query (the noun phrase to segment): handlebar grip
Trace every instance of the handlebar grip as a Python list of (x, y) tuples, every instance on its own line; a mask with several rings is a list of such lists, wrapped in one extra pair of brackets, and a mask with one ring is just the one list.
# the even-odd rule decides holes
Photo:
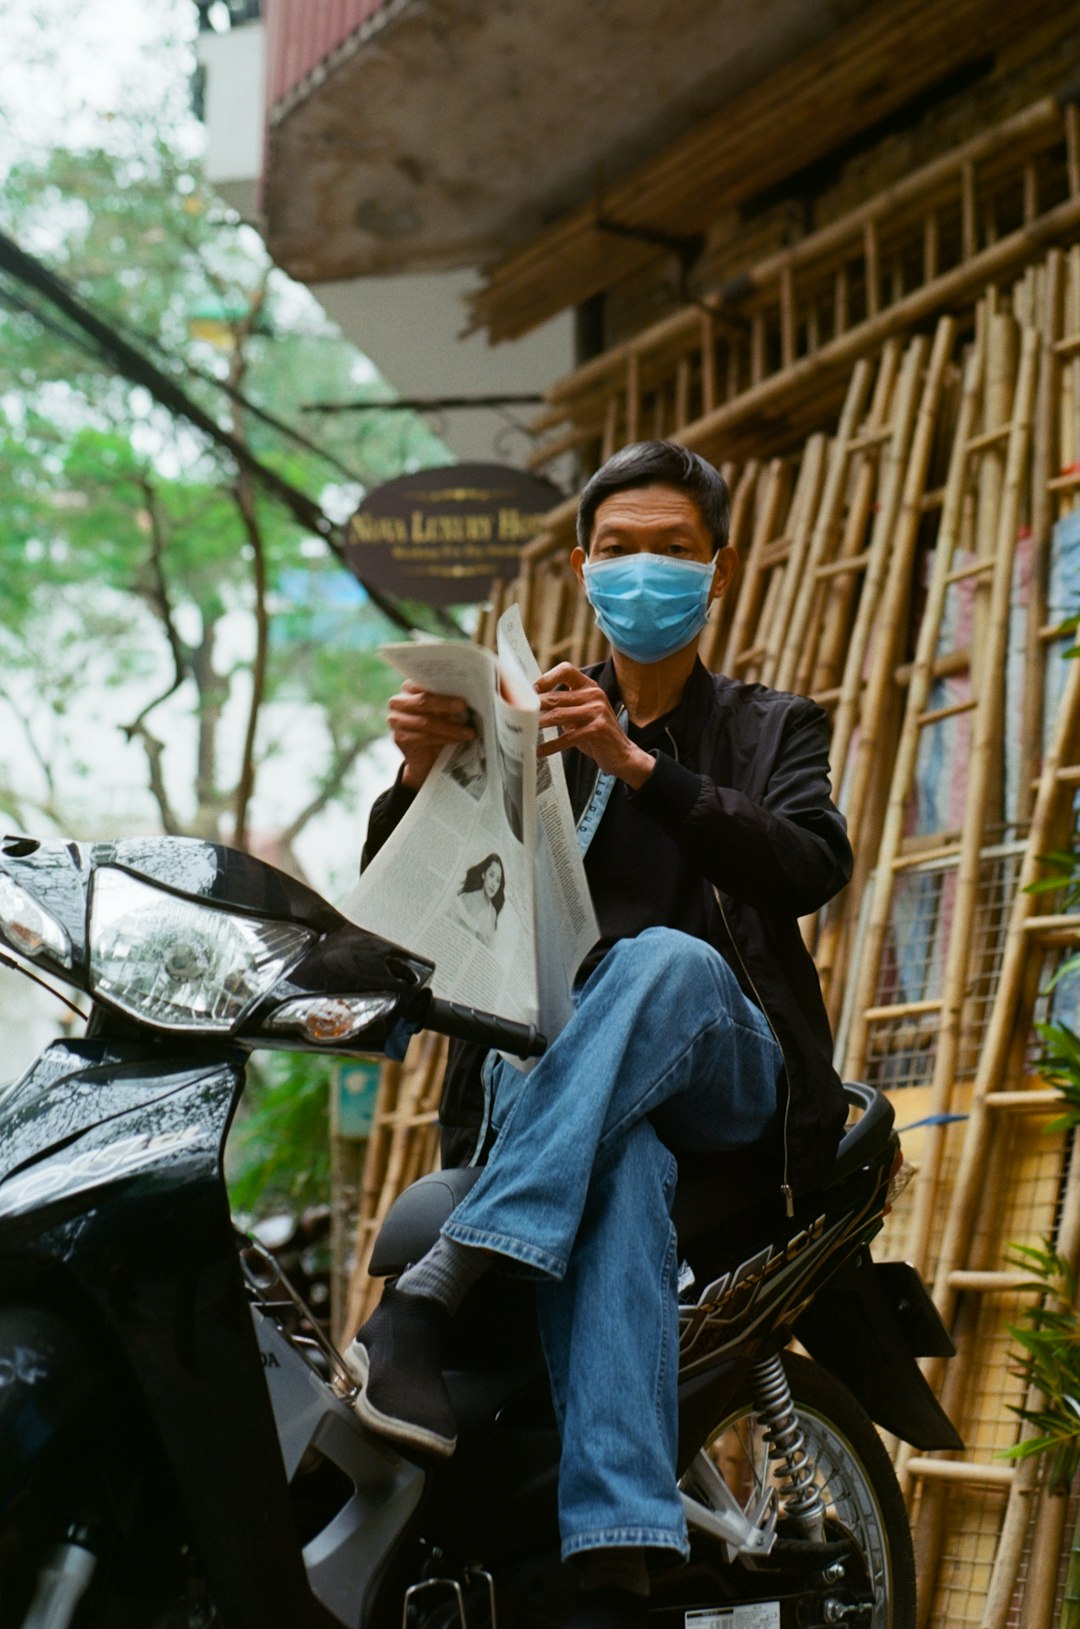
[(479, 1010), (432, 996), (424, 1020), (424, 1027), (458, 1038), (478, 1043), (523, 1057), (538, 1057), (546, 1050), (547, 1040), (534, 1025), (525, 1025)]

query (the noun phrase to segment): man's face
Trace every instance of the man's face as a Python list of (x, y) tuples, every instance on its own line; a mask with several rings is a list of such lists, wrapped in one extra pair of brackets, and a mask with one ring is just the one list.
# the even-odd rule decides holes
[[(715, 552), (712, 539), (694, 499), (682, 489), (658, 483), (622, 490), (605, 497), (596, 510), (588, 555), (578, 546), (572, 553), (571, 563), (581, 585), (585, 560), (597, 562), (645, 552), (702, 563), (710, 562)], [(723, 592), (735, 571), (736, 557), (733, 547), (719, 550), (710, 599)]]

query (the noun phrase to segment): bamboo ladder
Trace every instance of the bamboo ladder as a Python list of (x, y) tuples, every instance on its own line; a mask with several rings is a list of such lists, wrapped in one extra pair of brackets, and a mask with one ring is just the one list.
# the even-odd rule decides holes
[[(1038, 335), (1028, 334), (1016, 392), (1015, 414), (980, 433), (973, 431), (987, 362), (985, 325), (967, 363), (964, 389), (927, 594), (872, 885), (869, 921), (852, 983), (854, 1016), (845, 1051), (845, 1071), (859, 1078), (866, 1073), (873, 1033), (904, 1021), (936, 1027), (929, 1114), (937, 1119), (948, 1113), (958, 1060), (982, 870), (993, 761), (1002, 737), (1002, 686), (993, 680), (1004, 673), (1021, 472), (1027, 455)], [(955, 866), (955, 882), (941, 993), (878, 1006), (874, 1004), (898, 876), (914, 867), (943, 862)], [(930, 853), (918, 847), (904, 851), (904, 830), (914, 788), (920, 745), (927, 732), (966, 712), (974, 712), (974, 737), (961, 838), (941, 844)], [(972, 668), (972, 651), (951, 652), (941, 662), (940, 641), (949, 598), (973, 580), (985, 583), (992, 603), (984, 638), (979, 643), (983, 672), (973, 673), (970, 696), (942, 707), (930, 706), (935, 675), (944, 667), (952, 676)], [(993, 546), (971, 557), (963, 523), (965, 500), (990, 451), (1007, 439), (1011, 502), (1003, 505)], [(915, 1193), (914, 1220), (906, 1249), (921, 1272), (927, 1270), (945, 1127), (942, 1122), (931, 1133)]]
[[(942, 1383), (941, 1364), (930, 1365), (928, 1376), (940, 1388), (947, 1407), (959, 1405), (979, 1352), (979, 1298), (1016, 1288), (1016, 1274), (997, 1266), (1002, 1242), (980, 1213), (1000, 1205), (1009, 1176), (1010, 1144), (1017, 1140), (1016, 1118), (1045, 1117), (1058, 1095), (1038, 1088), (1006, 1089), (1030, 1031), (1037, 981), (1032, 979), (1033, 946), (1050, 944), (1065, 928), (1075, 939), (1080, 919), (1040, 918), (1026, 889), (1039, 873), (1039, 854), (1059, 843), (1071, 820), (1072, 804), (1080, 769), (1074, 761), (1080, 748), (1080, 664), (1073, 663), (1058, 717), (1055, 739), (1046, 760), (1009, 923), (999, 987), (975, 1079), (957, 1178), (949, 1202), (934, 1284), (934, 1297), (944, 1318), (953, 1329), (959, 1351)], [(996, 1461), (934, 1459), (902, 1450), (897, 1469), (908, 1495), (918, 1479), (932, 1479), (929, 1499), (924, 1488), (918, 1536), (923, 1574), (936, 1576), (942, 1537), (941, 1502), (947, 1485), (1007, 1488), (1010, 1496), (1001, 1530), (1009, 1537), (987, 1597), (995, 1609), (983, 1624), (1000, 1624), (1009, 1592), (1000, 1569), (1018, 1562), (1018, 1528), (1027, 1529), (1013, 1500), (1029, 1498), (1031, 1471), (1021, 1474)]]
[[(904, 640), (916, 540), (924, 509), (934, 439), (955, 335), (953, 319), (940, 320), (931, 349), (921, 335), (909, 344), (900, 370), (888, 438), (884, 443), (873, 519), (857, 613), (847, 649), (837, 698), (830, 757), (834, 784), (851, 831), (856, 835), (856, 865), (849, 897), (858, 898), (867, 876), (867, 857), (875, 843), (878, 816), (873, 795), (887, 757), (883, 747), (892, 729), (891, 714), (895, 676)], [(842, 998), (842, 980), (851, 908), (846, 904), (823, 913), (816, 930), (815, 955), (831, 1020), (836, 1025)]]
[[(846, 645), (851, 614), (866, 556), (861, 551), (875, 487), (878, 453), (891, 432), (889, 418), (900, 352), (898, 343), (886, 345), (876, 375), (869, 411), (871, 364), (863, 360), (854, 371), (835, 436), (826, 445), (821, 437), (812, 437), (803, 450), (796, 482), (792, 460), (772, 459), (763, 477), (752, 542), (731, 615), (729, 636), (705, 659), (732, 676), (806, 690), (813, 678), (834, 670), (835, 654)], [(804, 658), (804, 672), (790, 675), (792, 652), (798, 650)]]
[[(996, 1197), (1023, 1184), (1023, 1170), (1011, 1150), (1018, 1140), (1017, 1119), (1036, 1125), (1058, 1096), (1036, 1087), (1006, 1090), (1008, 1076), (1022, 1072), (1044, 957), (1080, 934), (1080, 919), (1040, 916), (1026, 887), (1038, 875), (1040, 855), (1060, 846), (1072, 824), (1075, 790), (1080, 778), (1080, 663), (1070, 664), (1051, 747), (1038, 783), (1031, 828), (1009, 924), (998, 991), (976, 1076), (958, 1178), (952, 1192), (936, 1273), (934, 1296), (961, 1336), (963, 1355), (945, 1381), (945, 1393), (960, 1396), (970, 1384), (982, 1296), (1008, 1292), (1017, 1276), (994, 1265), (988, 1270), (971, 1259), (975, 1249), (1002, 1248), (991, 1221)], [(936, 1575), (942, 1536), (937, 1511), (949, 1481), (1005, 1487), (1007, 1497), (981, 1622), (984, 1629), (1001, 1629), (1015, 1594), (1017, 1576), (1030, 1532), (1029, 1591), (1023, 1621), (1039, 1627), (1049, 1622), (1064, 1516), (1063, 1502), (1040, 1493), (1035, 1462), (1022, 1463), (1015, 1471), (1000, 1464), (940, 1462), (904, 1453), (899, 1465), (906, 1484), (934, 1477), (919, 1535), (925, 1571)], [(1043, 366), (1035, 436), (1033, 524), (1046, 535), (1035, 537), (1037, 548), (1047, 544), (1053, 511), (1045, 501), (1073, 503), (1080, 483), (1073, 468), (1077, 446), (1076, 400), (1069, 377), (1071, 358), (1080, 352), (1080, 253), (1069, 256), (1068, 334), (1058, 338), (1062, 258), (1052, 254), (1045, 268), (1040, 342)], [(1058, 1225), (1058, 1249), (1075, 1263), (1080, 1251), (1076, 1213), (1077, 1162), (1074, 1157), (1066, 1185), (1063, 1214)], [(1054, 463), (1064, 472), (1046, 477)], [(1054, 418), (1060, 406), (1060, 435)], [(936, 1364), (930, 1377), (940, 1379)]]

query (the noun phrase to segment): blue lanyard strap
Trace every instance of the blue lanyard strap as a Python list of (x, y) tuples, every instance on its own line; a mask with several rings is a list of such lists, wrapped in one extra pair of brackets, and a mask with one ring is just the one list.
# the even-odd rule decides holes
[[(576, 827), (579, 849), (582, 855), (586, 853), (599, 825), (611, 795), (616, 779), (614, 775), (601, 771), (598, 775), (591, 797)], [(618, 714), (618, 723), (625, 732), (628, 717), (625, 707), (621, 707)]]

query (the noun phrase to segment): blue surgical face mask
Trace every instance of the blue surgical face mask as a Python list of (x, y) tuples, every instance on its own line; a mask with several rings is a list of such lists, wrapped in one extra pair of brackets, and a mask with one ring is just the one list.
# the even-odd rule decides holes
[(706, 622), (716, 560), (704, 563), (644, 552), (603, 560), (585, 562), (583, 570), (586, 595), (595, 612), (597, 623), (615, 650), (641, 663), (654, 663), (679, 650), (697, 638)]

